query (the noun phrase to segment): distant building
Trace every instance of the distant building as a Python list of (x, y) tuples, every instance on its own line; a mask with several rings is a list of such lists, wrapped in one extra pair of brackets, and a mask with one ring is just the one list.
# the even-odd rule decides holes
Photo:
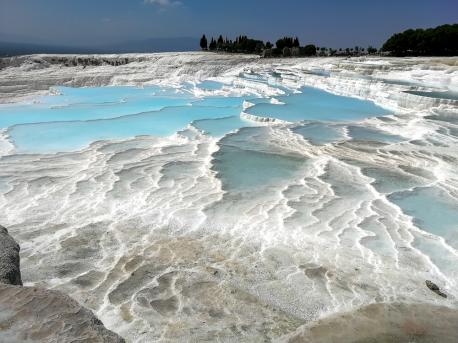
[(264, 58), (268, 58), (272, 57), (272, 49), (264, 49), (262, 52), (262, 57)]
[(291, 49), (288, 47), (284, 47), (282, 53), (284, 58), (285, 57), (291, 57)]

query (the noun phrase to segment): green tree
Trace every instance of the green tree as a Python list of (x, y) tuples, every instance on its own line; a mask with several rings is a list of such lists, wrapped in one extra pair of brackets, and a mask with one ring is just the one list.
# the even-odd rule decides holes
[(209, 48), (210, 51), (212, 51), (216, 50), (217, 46), (216, 42), (212, 36), (211, 41), (208, 48)]
[(369, 45), (367, 49), (368, 54), (373, 54), (377, 52), (377, 49), (373, 47), (370, 45)]
[(224, 40), (221, 34), (218, 38), (217, 43), (217, 48), (218, 50), (222, 50), (222, 49), (224, 45)]
[(278, 40), (277, 40), (276, 44), (277, 50), (278, 48), (281, 52), (286, 47), (291, 48), (293, 47), (294, 39), (291, 37), (284, 37)]
[(315, 56), (317, 51), (317, 47), (315, 45), (309, 44), (311, 45), (307, 45), (303, 48), (303, 52), (302, 54), (306, 56)]
[(458, 24), (451, 25), (443, 25), (435, 28), (423, 29), (410, 29), (403, 32), (392, 35), (385, 43), (382, 48), (382, 50), (396, 56), (454, 56), (458, 55)]
[(200, 46), (202, 50), (207, 50), (208, 48), (208, 44), (207, 39), (205, 35), (206, 34), (204, 34), (201, 39), (200, 42)]

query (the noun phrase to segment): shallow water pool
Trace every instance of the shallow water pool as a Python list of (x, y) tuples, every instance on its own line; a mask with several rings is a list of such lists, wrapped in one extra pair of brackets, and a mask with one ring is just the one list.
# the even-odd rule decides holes
[[(245, 100), (254, 105), (246, 111), (259, 116), (273, 117), (291, 121), (315, 120), (328, 121), (354, 120), (387, 113), (387, 111), (369, 102), (347, 97), (338, 96), (313, 88), (303, 88), (302, 93), (279, 97), (280, 104), (268, 98), (254, 98), (250, 96), (215, 96), (195, 97), (188, 88), (173, 89), (154, 86), (145, 88), (127, 87), (105, 87), (83, 88), (56, 87), (51, 90), (55, 95), (41, 97), (32, 103), (0, 105), (0, 128), (7, 129), (8, 135), (18, 152), (54, 152), (78, 150), (98, 140), (123, 139), (140, 135), (169, 136), (185, 128), (190, 124), (207, 134), (219, 137), (242, 127), (248, 127), (259, 124), (239, 118)], [(197, 86), (209, 91), (220, 89), (223, 84), (213, 81), (204, 81)], [(333, 129), (322, 127), (319, 131), (309, 133), (318, 141), (326, 130), (331, 134), (325, 140), (339, 139), (332, 133)]]

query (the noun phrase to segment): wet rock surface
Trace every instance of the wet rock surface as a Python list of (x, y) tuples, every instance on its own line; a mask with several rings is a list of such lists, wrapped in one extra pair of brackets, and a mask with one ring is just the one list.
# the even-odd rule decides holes
[(95, 342), (107, 342), (122, 343), (125, 339), (106, 329), (102, 322), (90, 311), (68, 296), (60, 292), (33, 287), (22, 287), (22, 283), (19, 262), (19, 246), (4, 227), (0, 226), (0, 342)]

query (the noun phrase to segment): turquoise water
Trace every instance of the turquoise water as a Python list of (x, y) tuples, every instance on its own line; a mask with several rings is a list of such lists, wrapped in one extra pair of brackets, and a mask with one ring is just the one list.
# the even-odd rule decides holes
[[(370, 102), (335, 95), (312, 88), (304, 88), (303, 93), (279, 97), (285, 105), (273, 105), (268, 98), (208, 96), (204, 98), (194, 97), (188, 89), (179, 90), (154, 86), (145, 88), (127, 87), (110, 87), (78, 88), (58, 87), (54, 88), (60, 95), (39, 97), (35, 103), (0, 105), (0, 128), (8, 129), (8, 133), (18, 152), (52, 152), (78, 150), (97, 140), (123, 139), (141, 135), (169, 136), (193, 123), (196, 128), (210, 135), (220, 137), (239, 128), (252, 126), (256, 123), (240, 119), (244, 100), (256, 104), (247, 110), (250, 113), (280, 118), (290, 121), (317, 120), (323, 121), (359, 119), (388, 112)], [(324, 124), (313, 124), (309, 127), (298, 128), (296, 132), (314, 141), (324, 143), (340, 139), (340, 133)], [(222, 88), (224, 84), (214, 81), (204, 81), (196, 86), (208, 90), (217, 90)], [(265, 77), (253, 74), (244, 74), (243, 77), (265, 82)]]
[(206, 90), (218, 90), (222, 88), (223, 88), (224, 85), (222, 83), (214, 81), (208, 80), (206, 80), (197, 85), (200, 88)]
[(241, 108), (243, 104), (244, 98), (240, 97), (208, 97), (203, 99), (199, 99), (197, 103), (199, 106), (218, 107), (237, 107)]
[(278, 185), (287, 180), (295, 177), (307, 161), (303, 156), (276, 153), (269, 145), (269, 130), (266, 128), (254, 128), (244, 128), (235, 134), (229, 135), (220, 140), (219, 144), (220, 148), (213, 156), (213, 169), (217, 172), (218, 178), (222, 180), (223, 189), (227, 191), (238, 192), (250, 191), (264, 185)]
[(317, 145), (321, 145), (341, 140), (345, 138), (343, 133), (342, 128), (336, 127), (328, 124), (322, 123), (309, 123), (309, 124), (298, 126), (293, 129), (293, 133), (294, 132), (301, 135), (313, 144)]
[(9, 130), (9, 135), (20, 152), (51, 152), (77, 150), (97, 140), (123, 139), (140, 135), (169, 136), (184, 128), (194, 120), (213, 118), (221, 118), (238, 115), (241, 109), (230, 107), (217, 108), (194, 106), (181, 106), (177, 107), (168, 107), (161, 110), (107, 119), (84, 121), (70, 121), (30, 124), (16, 125)]
[(277, 98), (286, 105), (258, 104), (248, 109), (247, 112), (254, 115), (270, 117), (288, 121), (316, 120), (325, 121), (337, 121), (358, 120), (370, 117), (384, 115), (388, 114), (389, 112), (369, 101), (358, 100), (358, 99), (335, 95), (315, 88), (306, 87), (301, 89), (302, 93), (279, 97)]
[(374, 179), (372, 184), (378, 192), (388, 194), (395, 192), (402, 191), (418, 186), (421, 180), (418, 178), (413, 177), (396, 169), (390, 168), (388, 166), (385, 168), (370, 166), (372, 167), (364, 167), (362, 171), (364, 175), (365, 175)]
[[(207, 96), (203, 98), (194, 97), (190, 91), (193, 85), (181, 90), (153, 87), (138, 88), (134, 87), (55, 88), (62, 95), (41, 97), (34, 104), (6, 105), (0, 106), (0, 126), (8, 129), (9, 138), (20, 153), (43, 153), (78, 150), (100, 140), (125, 139), (140, 135), (169, 136), (191, 125), (205, 134), (220, 138), (220, 150), (214, 155), (214, 169), (218, 174), (226, 190), (234, 191), (272, 184), (294, 176), (305, 162), (303, 158), (296, 156), (284, 156), (281, 152), (276, 153), (265, 143), (270, 141), (269, 130), (258, 126), (256, 122), (245, 120), (240, 117), (245, 100), (255, 105), (247, 112), (267, 114), (292, 121), (300, 122), (315, 118), (323, 121), (300, 124), (291, 130), (316, 144), (323, 144), (344, 139), (342, 128), (329, 122), (330, 120), (355, 119), (387, 113), (370, 102), (335, 95), (311, 88), (304, 88), (303, 93), (279, 97), (285, 105), (271, 104), (269, 98)], [(220, 90), (224, 85), (214, 81), (204, 81), (196, 86), (206, 90)], [(244, 78), (265, 83), (266, 77), (253, 74), (242, 74)], [(225, 137), (230, 132), (237, 133)]]
[(412, 216), (416, 225), (422, 229), (428, 232), (444, 237), (452, 247), (458, 248), (458, 210), (455, 199), (453, 199), (443, 190), (436, 187), (420, 187), (410, 191), (401, 192), (392, 194), (389, 199), (402, 208), (405, 213)]
[(218, 172), (218, 176), (221, 180), (224, 190), (235, 191), (249, 191), (262, 185), (271, 185), (294, 177), (305, 163), (305, 159), (257, 151), (230, 146), (223, 146), (219, 152), (214, 156), (214, 169)]
[(192, 123), (192, 125), (207, 134), (217, 137), (221, 137), (229, 132), (234, 131), (240, 128), (245, 127), (255, 126), (256, 124), (252, 122), (242, 119), (237, 115), (225, 118), (209, 119), (197, 120)]
[(158, 110), (171, 106), (182, 106), (197, 100), (187, 95), (156, 87), (147, 88), (119, 87), (75, 88), (61, 87), (57, 88), (64, 95), (40, 97), (37, 104), (0, 105), (0, 127), (5, 128), (14, 125), (28, 123), (63, 121), (90, 120), (111, 118), (138, 113)]
[[(346, 126), (342, 125), (333, 125), (329, 123), (313, 122), (298, 126), (293, 129), (293, 132), (298, 133), (313, 144), (317, 145), (321, 145), (347, 139), (347, 138), (356, 140), (371, 141), (383, 143), (395, 143), (404, 140), (402, 137), (385, 133), (377, 130), (368, 128), (361, 126), (356, 126), (350, 125)], [(346, 135), (344, 134), (344, 130), (346, 130)]]
[[(224, 86), (220, 82), (206, 81), (196, 85), (192, 84), (179, 90), (156, 87), (137, 88), (133, 87), (57, 88), (61, 95), (40, 97), (35, 103), (0, 105), (0, 127), (5, 130), (18, 153), (49, 153), (81, 150), (98, 140), (120, 140), (142, 135), (148, 135), (161, 137), (170, 136), (191, 126), (208, 136), (214, 137), (219, 148), (211, 157), (212, 168), (227, 195), (235, 199), (244, 199), (252, 195), (279, 194), (287, 188), (291, 182), (302, 183), (307, 170), (313, 167), (313, 158), (308, 158), (294, 150), (302, 141), (286, 129), (318, 146), (348, 140), (355, 140), (351, 145), (366, 147), (368, 141), (382, 143), (398, 143), (405, 138), (364, 126), (364, 122), (355, 122), (369, 117), (386, 115), (390, 113), (371, 102), (335, 95), (316, 89), (307, 87), (302, 89), (302, 93), (276, 97), (282, 104), (272, 104), (270, 98), (254, 98), (250, 96), (214, 96), (196, 97), (191, 91), (197, 87), (209, 92), (221, 90)], [(363, 174), (374, 179), (372, 185), (375, 190), (384, 194), (405, 213), (412, 216), (415, 225), (428, 232), (444, 237), (451, 246), (458, 247), (458, 212), (455, 201), (438, 188), (420, 188), (425, 184), (423, 178), (385, 166), (359, 162)], [(357, 199), (364, 190), (362, 183), (370, 181), (358, 181), (358, 176), (342, 174), (343, 167), (332, 174), (328, 172), (321, 180), (330, 184), (341, 199)], [(277, 129), (244, 119), (240, 116), (245, 100), (255, 105), (245, 110), (251, 114), (287, 120), (293, 124)], [(266, 82), (265, 77), (252, 74), (243, 74), (244, 78), (258, 82)], [(374, 231), (379, 229), (376, 222), (369, 222), (367, 227)], [(419, 239), (416, 244), (428, 249), (427, 244)], [(194, 130), (184, 133), (193, 140)], [(344, 164), (346, 157), (334, 156)], [(374, 239), (370, 244), (379, 246), (380, 242)], [(306, 193), (299, 199), (307, 199)], [(358, 161), (357, 151), (353, 154)], [(284, 138), (282, 132), (289, 132)], [(327, 154), (325, 147), (323, 155)], [(183, 172), (178, 168), (177, 173)]]
[(388, 143), (395, 143), (400, 142), (404, 140), (402, 137), (395, 135), (388, 134), (377, 130), (359, 126), (347, 126), (348, 134), (352, 139), (357, 140), (373, 141), (377, 142)]

